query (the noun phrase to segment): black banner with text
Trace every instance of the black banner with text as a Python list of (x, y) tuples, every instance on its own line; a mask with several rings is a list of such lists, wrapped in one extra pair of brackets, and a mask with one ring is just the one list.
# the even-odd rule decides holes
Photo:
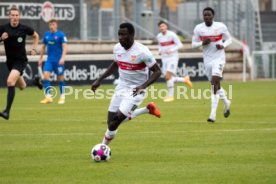
[[(98, 61), (92, 60), (90, 61), (72, 61), (66, 62), (65, 67), (64, 77), (67, 85), (85, 85), (90, 84), (96, 79), (104, 72), (105, 72), (112, 61), (110, 60), (106, 60)], [(204, 66), (202, 58), (185, 59), (183, 58), (179, 60), (177, 72), (177, 76), (184, 76), (188, 74), (191, 78), (192, 81), (200, 81), (207, 80), (204, 71)], [(38, 73), (37, 62), (29, 62), (23, 75), (27, 79), (33, 79), (34, 75)], [(8, 71), (5, 63), (0, 63), (0, 71), (1, 69), (0, 78), (0, 87), (6, 86), (6, 80), (8, 75)], [(103, 83), (110, 84), (118, 77), (118, 73), (114, 74), (103, 81)], [(56, 81), (57, 77), (53, 72), (51, 78), (52, 81)], [(163, 76), (158, 82), (164, 81)], [(157, 62), (161, 65), (160, 60)]]

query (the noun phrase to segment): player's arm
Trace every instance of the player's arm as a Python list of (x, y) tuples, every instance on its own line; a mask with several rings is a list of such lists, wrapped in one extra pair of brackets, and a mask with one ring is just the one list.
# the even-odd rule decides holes
[(39, 34), (38, 36), (37, 32), (34, 31), (33, 36), (32, 34), (33, 40), (33, 46), (31, 51), (31, 55), (36, 55), (37, 51), (36, 51), (38, 46), (39, 38)]
[(173, 42), (174, 40), (175, 46), (169, 50), (171, 51), (169, 52), (174, 52), (184, 47), (183, 46), (183, 45), (179, 38), (176, 34), (173, 34)]
[(144, 89), (145, 89), (153, 83), (161, 76), (161, 72), (160, 68), (157, 63), (151, 52), (149, 50), (145, 50), (145, 52), (143, 57), (144, 62), (148, 68), (152, 71), (152, 73), (146, 82), (140, 86), (137, 86), (137, 87), (133, 89), (133, 96), (134, 96), (144, 91)]
[(98, 79), (94, 81), (91, 87), (92, 91), (95, 92), (96, 90), (100, 85), (101, 81), (111, 75), (116, 71), (118, 70), (118, 66), (116, 62), (114, 60), (111, 65), (108, 68)]
[(195, 27), (192, 39), (192, 48), (198, 48), (202, 46), (208, 45), (211, 41), (209, 38), (202, 41), (200, 38), (200, 35), (198, 31), (197, 27)]
[(62, 34), (61, 40), (62, 48), (62, 55), (59, 62), (59, 65), (64, 65), (65, 59), (67, 52), (68, 48), (67, 43), (67, 38), (64, 34), (63, 32)]
[(151, 72), (152, 70), (152, 73), (149, 78), (142, 86), (144, 89), (146, 88), (156, 81), (161, 75), (161, 70), (157, 63), (155, 63), (150, 69)]
[(158, 34), (156, 38), (158, 45), (158, 54), (161, 55), (162, 55), (162, 47), (158, 38)]
[(216, 45), (217, 49), (223, 49), (227, 47), (232, 43), (232, 39), (230, 34), (226, 26), (224, 24), (222, 35), (223, 35), (224, 43), (222, 45), (218, 44)]
[(0, 42), (1, 42), (8, 38), (8, 33), (6, 32), (5, 31), (3, 26), (0, 26)]
[(59, 65), (64, 65), (65, 59), (67, 52), (68, 46), (67, 48), (67, 43), (63, 43), (62, 46), (62, 54), (61, 58), (59, 62)]
[(161, 75), (161, 70), (157, 63), (155, 63), (150, 69), (151, 72), (152, 70), (152, 73), (149, 78), (145, 83), (140, 86), (137, 87), (133, 89), (133, 96), (135, 96), (141, 92), (157, 80)]

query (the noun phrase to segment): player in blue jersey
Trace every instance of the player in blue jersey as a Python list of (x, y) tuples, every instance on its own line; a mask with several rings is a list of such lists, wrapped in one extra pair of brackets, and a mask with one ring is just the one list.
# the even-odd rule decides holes
[(60, 92), (60, 98), (58, 102), (58, 104), (64, 104), (65, 102), (64, 87), (65, 86), (64, 79), (64, 68), (65, 58), (67, 50), (67, 39), (65, 35), (62, 31), (58, 30), (58, 25), (57, 20), (53, 19), (49, 21), (49, 26), (50, 30), (44, 33), (43, 40), (43, 44), (41, 48), (39, 63), (39, 66), (42, 66), (43, 59), (43, 55), (45, 51), (46, 46), (47, 48), (47, 59), (44, 65), (43, 71), (43, 84), (45, 92), (45, 99), (44, 99), (39, 103), (46, 104), (53, 102), (53, 99), (50, 93), (50, 76), (52, 71), (54, 71), (57, 76), (58, 82), (59, 82)]

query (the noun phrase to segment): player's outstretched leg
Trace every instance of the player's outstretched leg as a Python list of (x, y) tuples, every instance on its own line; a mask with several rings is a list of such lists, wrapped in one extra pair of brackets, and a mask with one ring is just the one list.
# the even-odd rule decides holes
[(174, 83), (179, 82), (186, 83), (189, 87), (190, 88), (194, 87), (193, 86), (193, 85), (190, 79), (189, 75), (184, 76), (186, 77), (172, 77), (171, 81), (172, 79)]
[[(21, 81), (25, 80), (24, 81), (25, 85), (29, 86), (33, 85), (37, 87), (41, 90), (43, 89), (43, 85), (41, 79), (38, 75), (35, 75), (33, 79), (27, 79), (26, 77), (22, 78), (24, 77), (21, 77), (22, 80)], [(23, 89), (27, 86), (24, 87), (24, 85), (19, 85), (18, 86), (21, 90)], [(18, 81), (19, 83), (20, 78)], [(23, 86), (23, 88), (21, 87)]]
[(191, 81), (189, 76), (188, 75), (184, 77), (174, 77), (172, 76), (168, 81), (167, 79), (168, 95), (164, 100), (164, 102), (170, 102), (174, 101), (174, 84), (177, 82), (181, 82), (185, 83), (190, 87), (188, 88), (192, 88), (193, 86), (192, 82)]
[(190, 78), (188, 74), (187, 76), (184, 77), (184, 81), (183, 82), (187, 84), (189, 87), (190, 88), (194, 87), (193, 86), (193, 83), (192, 83)]
[(150, 102), (146, 107), (143, 107), (135, 110), (130, 114), (129, 115), (127, 118), (125, 118), (123, 122), (125, 122), (133, 119), (143, 114), (150, 114), (159, 118), (161, 117), (161, 115), (160, 111), (154, 102)]
[(161, 117), (161, 115), (160, 111), (157, 107), (154, 102), (150, 102), (147, 106), (148, 111), (149, 109), (149, 114), (153, 115), (159, 118)]
[(41, 91), (43, 88), (43, 84), (41, 79), (39, 75), (35, 75), (33, 80), (33, 84), (39, 88)]

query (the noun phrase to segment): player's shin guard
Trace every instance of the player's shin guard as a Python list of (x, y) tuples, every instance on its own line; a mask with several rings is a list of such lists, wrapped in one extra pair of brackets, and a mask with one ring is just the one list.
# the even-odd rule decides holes
[(7, 112), (5, 113), (9, 114), (14, 98), (15, 94), (15, 86), (8, 86), (7, 100), (7, 104), (6, 108), (4, 112)]
[(168, 92), (168, 96), (171, 97), (175, 96), (174, 95), (174, 80), (172, 77), (171, 79), (167, 81)]
[(107, 129), (103, 139), (102, 144), (108, 145), (112, 140), (112, 138), (113, 140), (117, 132), (117, 130), (111, 131), (108, 129)]
[(45, 94), (48, 96), (49, 95), (50, 97), (50, 81), (48, 80), (43, 80), (43, 86), (45, 90)]
[(136, 117), (140, 115), (149, 113), (149, 109), (145, 107), (137, 109), (133, 112), (127, 117), (125, 118), (123, 122), (125, 122), (135, 118)]

